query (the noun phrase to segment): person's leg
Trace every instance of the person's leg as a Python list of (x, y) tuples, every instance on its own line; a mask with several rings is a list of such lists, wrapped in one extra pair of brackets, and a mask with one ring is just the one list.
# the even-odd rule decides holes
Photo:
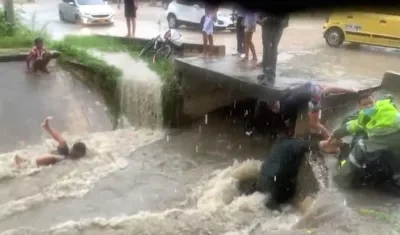
[(236, 25), (237, 47), (237, 52), (240, 54), (242, 54), (244, 49), (243, 47), (244, 41), (244, 28), (242, 24), (243, 18), (244, 17), (238, 17), (237, 20)]
[(132, 37), (135, 37), (136, 29), (136, 10), (133, 10), (132, 14), (133, 13), (130, 19), (131, 19), (131, 31)]
[(213, 38), (213, 34), (209, 34), (211, 35), (208, 35), (208, 55), (211, 56), (214, 54), (214, 46), (213, 48), (214, 43)]
[(131, 20), (127, 15), (126, 19), (127, 29), (127, 37), (130, 37), (132, 32), (131, 31)]
[(61, 133), (57, 130), (51, 127), (50, 128), (49, 121), (51, 118), (52, 117), (47, 117), (43, 123), (42, 122), (42, 126), (46, 131), (58, 144), (58, 148), (63, 148), (65, 145), (66, 147), (66, 142)]
[(207, 45), (208, 37), (205, 31), (202, 32), (203, 36), (203, 53), (199, 56), (205, 56), (207, 53)]
[(37, 60), (32, 60), (32, 70), (35, 74), (36, 73), (41, 69), (42, 65), (42, 60), (40, 59), (35, 59)]
[(280, 29), (273, 33), (274, 38), (272, 38), (271, 47), (271, 63), (269, 66), (271, 67), (270, 71), (271, 77), (273, 77), (275, 80), (276, 74), (276, 70), (278, 55), (278, 48), (279, 44), (283, 31), (283, 29)]
[(51, 54), (49, 53), (45, 53), (43, 56), (43, 57), (40, 70), (45, 73), (49, 73), (48, 69), (47, 68), (48, 63), (49, 63), (51, 58)]
[(257, 62), (258, 59), (256, 53), (254, 44), (252, 40), (253, 32), (254, 31), (250, 32), (249, 33), (249, 47), (252, 53), (252, 60), (255, 62)]
[(245, 57), (244, 55), (243, 61), (247, 61), (248, 60), (249, 52), (249, 32), (248, 34), (247, 29), (246, 27), (244, 38), (244, 51)]

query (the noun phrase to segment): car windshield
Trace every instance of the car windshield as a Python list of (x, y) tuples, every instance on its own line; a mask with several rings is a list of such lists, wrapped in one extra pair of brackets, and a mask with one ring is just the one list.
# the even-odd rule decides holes
[(104, 1), (102, 0), (77, 0), (77, 3), (80, 5), (104, 5)]

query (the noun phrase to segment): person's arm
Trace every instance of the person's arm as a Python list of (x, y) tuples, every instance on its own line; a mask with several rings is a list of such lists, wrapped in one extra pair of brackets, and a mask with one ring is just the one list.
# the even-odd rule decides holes
[(60, 157), (59, 159), (57, 156), (49, 154), (41, 156), (36, 159), (36, 163), (38, 167), (43, 166), (47, 166), (52, 165), (60, 161)]
[(134, 0), (135, 8), (137, 11), (139, 4), (139, 0)]
[(336, 130), (334, 132), (332, 136), (335, 139), (340, 139), (346, 136), (352, 135), (357, 133), (358, 132), (364, 130), (363, 125), (360, 125), (360, 121), (359, 123), (358, 119), (354, 119), (347, 122), (339, 128)]
[(310, 128), (312, 128), (320, 132), (325, 139), (329, 138), (331, 134), (330, 133), (325, 126), (320, 123), (319, 116), (319, 112), (317, 111), (312, 111), (314, 112), (309, 112), (309, 124)]
[(324, 92), (328, 94), (331, 93), (337, 94), (340, 93), (353, 93), (358, 92), (354, 89), (350, 89), (338, 87), (324, 87)]
[(26, 61), (27, 70), (29, 71), (30, 69), (30, 62), (32, 59), (34, 55), (33, 51), (31, 51), (28, 55)]

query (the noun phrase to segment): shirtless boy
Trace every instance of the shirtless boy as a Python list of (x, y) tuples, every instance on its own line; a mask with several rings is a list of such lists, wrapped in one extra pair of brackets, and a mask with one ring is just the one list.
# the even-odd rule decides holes
[[(81, 142), (75, 142), (70, 150), (66, 141), (60, 132), (50, 126), (49, 122), (52, 117), (47, 117), (42, 124), (42, 126), (48, 134), (52, 136), (52, 137), (58, 144), (57, 149), (51, 153), (40, 156), (33, 160), (33, 164), (38, 167), (51, 165), (65, 159), (77, 159), (83, 157), (86, 153), (86, 145)], [(21, 167), (23, 164), (28, 162), (28, 160), (17, 155), (15, 157), (15, 162), (18, 167)]]

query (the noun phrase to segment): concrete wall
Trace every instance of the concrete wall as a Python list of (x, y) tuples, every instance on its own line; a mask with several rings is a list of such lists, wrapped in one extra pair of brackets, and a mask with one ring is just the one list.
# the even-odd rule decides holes
[[(131, 38), (115, 36), (105, 35), (96, 35), (99, 37), (115, 39), (123, 44), (130, 45), (140, 45), (144, 46), (152, 39), (144, 38)], [(202, 53), (203, 49), (203, 45), (201, 44), (184, 42), (182, 45), (182, 52), (179, 56), (184, 56), (188, 54), (190, 55)], [(218, 56), (224, 56), (225, 54), (225, 46), (223, 45), (214, 45), (213, 50), (214, 54)]]

